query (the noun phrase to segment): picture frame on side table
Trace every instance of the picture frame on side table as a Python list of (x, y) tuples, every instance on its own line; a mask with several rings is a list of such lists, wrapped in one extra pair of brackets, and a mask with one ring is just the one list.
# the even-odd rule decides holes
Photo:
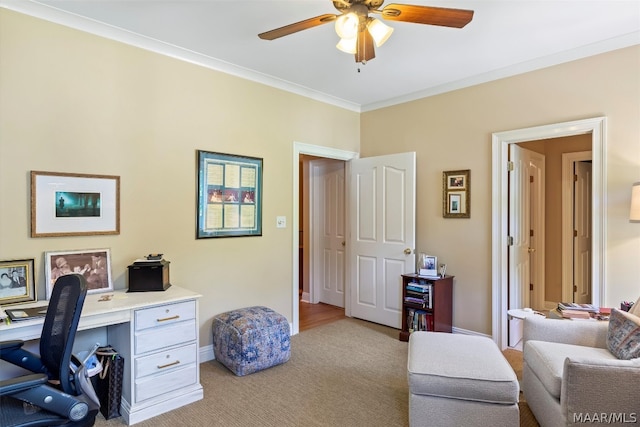
[(120, 176), (31, 171), (31, 237), (45, 237), (120, 234), (119, 196), (120, 186)]
[(197, 218), (196, 239), (223, 237), (262, 236), (262, 181), (263, 159), (259, 158), (197, 150)]
[(418, 275), (426, 277), (439, 277), (437, 257), (435, 256), (424, 254), (420, 254), (418, 264)]
[(443, 218), (470, 218), (470, 197), (471, 191), (470, 174), (470, 170), (457, 170), (453, 171), (443, 171)]
[(25, 259), (21, 260), (12, 260), (0, 261), (0, 306), (11, 304), (36, 301), (37, 297), (35, 290), (34, 269), (34, 259)]
[(88, 287), (87, 294), (114, 291), (111, 273), (110, 249), (90, 249), (88, 250), (83, 250), (52, 252), (46, 252), (45, 256), (46, 300), (50, 298), (56, 279), (63, 275), (74, 273), (82, 274), (86, 279)]

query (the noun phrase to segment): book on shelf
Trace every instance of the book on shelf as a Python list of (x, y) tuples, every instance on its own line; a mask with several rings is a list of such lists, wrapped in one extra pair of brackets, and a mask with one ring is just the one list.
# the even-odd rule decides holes
[(568, 302), (558, 302), (558, 310), (561, 311), (566, 310), (570, 310), (590, 312), (598, 312), (599, 308), (591, 304), (583, 304)]
[(407, 324), (409, 333), (416, 331), (433, 331), (434, 327), (433, 320), (433, 315), (423, 310), (409, 309), (407, 312)]
[(434, 286), (430, 283), (425, 283), (409, 282), (406, 286), (407, 289), (410, 289), (416, 291), (422, 291), (422, 292), (431, 290)]
[(421, 284), (413, 282), (409, 282), (406, 286), (404, 301), (411, 303), (421, 304), (423, 308), (431, 308), (432, 306), (433, 284)]
[(7, 309), (4, 310), (7, 315), (12, 321), (29, 320), (37, 318), (45, 317), (47, 312), (47, 306), (40, 306), (36, 307)]

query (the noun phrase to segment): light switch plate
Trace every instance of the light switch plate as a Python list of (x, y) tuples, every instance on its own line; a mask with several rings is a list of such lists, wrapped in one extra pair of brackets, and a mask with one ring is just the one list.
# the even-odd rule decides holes
[(277, 216), (276, 221), (276, 227), (279, 228), (286, 228), (286, 216)]

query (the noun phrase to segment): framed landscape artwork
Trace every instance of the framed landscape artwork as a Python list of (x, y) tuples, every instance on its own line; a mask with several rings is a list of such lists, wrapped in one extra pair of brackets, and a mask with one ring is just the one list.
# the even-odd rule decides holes
[(31, 237), (42, 237), (120, 234), (119, 202), (120, 177), (116, 176), (31, 171)]

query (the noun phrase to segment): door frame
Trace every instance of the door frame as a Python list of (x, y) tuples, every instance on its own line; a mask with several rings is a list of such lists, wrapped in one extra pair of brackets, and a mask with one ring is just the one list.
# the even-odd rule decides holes
[(494, 133), (492, 135), (492, 304), (492, 337), (501, 349), (507, 348), (508, 340), (507, 302), (508, 288), (508, 251), (507, 247), (508, 235), (508, 144), (586, 134), (591, 134), (592, 141), (593, 182), (592, 215), (592, 250), (592, 296), (594, 305), (599, 305), (605, 301), (606, 245), (606, 209), (607, 204), (606, 179), (606, 116), (587, 119), (546, 125)]
[[(299, 242), (299, 192), (300, 186), (299, 171), (300, 155), (302, 154), (339, 160), (348, 161), (359, 157), (359, 153), (328, 147), (314, 145), (293, 141), (293, 174), (292, 233), (292, 306), (291, 335), (299, 334)], [(349, 292), (350, 286), (348, 276), (345, 279), (345, 315), (350, 316), (349, 297)], [(347, 270), (351, 267), (346, 263), (345, 267)], [(345, 217), (348, 218), (348, 212), (345, 212)], [(349, 231), (347, 228), (346, 234), (347, 236)]]

